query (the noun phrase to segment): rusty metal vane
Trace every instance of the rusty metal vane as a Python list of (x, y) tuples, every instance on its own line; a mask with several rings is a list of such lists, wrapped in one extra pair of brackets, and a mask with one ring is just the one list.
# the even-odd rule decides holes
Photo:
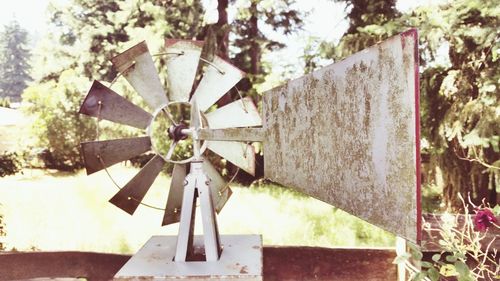
[(158, 155), (153, 158), (141, 169), (139, 173), (135, 176), (116, 194), (108, 201), (126, 212), (132, 215), (137, 208), (163, 167), (166, 162), (161, 156)]
[(149, 125), (152, 119), (152, 115), (125, 99), (104, 85), (95, 80), (81, 107), (79, 113), (106, 120), (135, 127), (141, 129), (146, 129)]
[(111, 59), (112, 64), (119, 73), (124, 76), (137, 93), (142, 96), (149, 106), (154, 110), (160, 109), (166, 106), (168, 102), (163, 86), (160, 80), (155, 66), (145, 40)]
[(162, 226), (171, 224), (179, 222), (180, 218), (180, 213), (182, 205), (182, 201), (183, 195), (185, 178), (187, 174), (187, 164), (175, 164), (173, 169), (171, 182), (169, 192), (162, 223)]
[(138, 138), (121, 139), (101, 141), (93, 141), (81, 143), (81, 149), (86, 169), (88, 175), (106, 168), (118, 163), (139, 155), (150, 150), (151, 148), (151, 142), (149, 137), (136, 137)]
[(410, 30), (338, 62), (264, 93), (263, 98), (264, 134), (265, 138), (263, 143), (265, 177), (331, 204), (384, 229), (414, 242), (420, 241), (420, 220), (421, 216), (419, 171), (418, 62), (417, 34), (415, 30)]

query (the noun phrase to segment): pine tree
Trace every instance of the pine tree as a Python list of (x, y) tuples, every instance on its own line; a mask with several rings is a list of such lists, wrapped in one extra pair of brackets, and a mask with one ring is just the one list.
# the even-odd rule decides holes
[(265, 34), (264, 30), (271, 30), (279, 32), (285, 35), (291, 34), (299, 30), (303, 27), (306, 14), (300, 11), (295, 8), (295, 0), (283, 0), (275, 1), (270, 6), (268, 1), (258, 0), (252, 0), (238, 8), (238, 12), (232, 26), (232, 34), (231, 45), (234, 46), (236, 51), (232, 59), (235, 64), (249, 75), (238, 84), (238, 88), (244, 91), (258, 99), (254, 85), (264, 82), (264, 78), (268, 73), (262, 62), (262, 55), (266, 52), (270, 52), (279, 50), (285, 47), (285, 44), (276, 40)]
[(22, 28), (17, 21), (14, 20), (5, 26), (3, 31), (0, 35), (0, 97), (8, 97), (12, 100), (16, 101), (20, 101), (22, 92), (27, 86), (27, 84), (31, 79), (29, 74), (30, 68), (29, 62), (30, 58), (30, 53), (27, 45), (28, 43), (28, 32)]

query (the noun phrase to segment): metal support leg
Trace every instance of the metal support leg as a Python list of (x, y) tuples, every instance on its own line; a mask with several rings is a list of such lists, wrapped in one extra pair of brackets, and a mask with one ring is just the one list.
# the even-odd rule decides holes
[(202, 218), (206, 261), (215, 261), (219, 260), (220, 254), (220, 240), (218, 232), (215, 214), (210, 189), (210, 180), (203, 171), (203, 160), (199, 161), (193, 161), (191, 164), (191, 171), (186, 177), (186, 184), (184, 188), (183, 200), (180, 219), (179, 233), (177, 241), (175, 261), (186, 261), (188, 251), (192, 250), (193, 234), (194, 227), (196, 191), (200, 199)]
[(195, 213), (195, 207), (196, 199), (195, 195), (196, 191), (196, 180), (192, 172), (186, 176), (180, 218), (179, 231), (177, 239), (177, 244), (176, 248), (175, 261), (186, 261), (187, 254), (189, 248), (192, 248), (192, 238), (194, 225)]
[(216, 220), (216, 216), (214, 210), (213, 203), (210, 190), (209, 181), (208, 177), (205, 175), (206, 180), (198, 185), (198, 189), (200, 200), (202, 221), (203, 225), (204, 244), (205, 246), (206, 261), (217, 261), (220, 256), (220, 239), (218, 233)]

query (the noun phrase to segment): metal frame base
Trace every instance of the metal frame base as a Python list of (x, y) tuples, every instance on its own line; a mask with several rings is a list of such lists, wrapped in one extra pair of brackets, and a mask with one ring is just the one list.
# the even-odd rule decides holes
[[(232, 280), (259, 281), (263, 281), (263, 266), (262, 239), (260, 235), (224, 235), (220, 236), (223, 249), (219, 261), (196, 261), (184, 262), (174, 261), (177, 240), (177, 236), (153, 236), (116, 274), (113, 280), (176, 280), (181, 279), (185, 281), (196, 280), (223, 280), (228, 281)], [(203, 236), (197, 234), (194, 238), (194, 248), (199, 249), (203, 247)]]

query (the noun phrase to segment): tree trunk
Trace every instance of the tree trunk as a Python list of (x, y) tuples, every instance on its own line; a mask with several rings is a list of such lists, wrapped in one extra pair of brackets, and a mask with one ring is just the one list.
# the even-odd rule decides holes
[(259, 44), (255, 40), (259, 38), (258, 19), (257, 1), (251, 1), (251, 5), (249, 10), (251, 15), (249, 22), (249, 37), (255, 39), (251, 42), (250, 51), (251, 66), (250, 73), (253, 74), (261, 74), (260, 68), (260, 64), (261, 52)]
[[(475, 206), (481, 204), (483, 200), (493, 206), (498, 203), (494, 184), (492, 184), (494, 190), (489, 190), (490, 182), (490, 178), (489, 174), (484, 172), (487, 168), (481, 164), (470, 159), (466, 159), (465, 155), (462, 155), (462, 149), (456, 139), (448, 143), (448, 147), (443, 154), (439, 156), (439, 165), (443, 171), (444, 187), (443, 193), (446, 206), (456, 211), (463, 211), (463, 206), (458, 194), (462, 196), (467, 204), (469, 204), (469, 198)], [(471, 210), (472, 212), (472, 206), (469, 206)]]
[(229, 37), (228, 18), (227, 10), (228, 6), (228, 0), (218, 0), (218, 8), (217, 6), (218, 14), (218, 21), (215, 27), (217, 31), (217, 37), (218, 55), (225, 60), (229, 60), (229, 55), (228, 46), (229, 42), (228, 37)]
[[(227, 10), (228, 6), (228, 0), (218, 0), (218, 5), (217, 9), (218, 11), (218, 21), (214, 27), (216, 35), (217, 49), (217, 54), (222, 58), (229, 61), (229, 55), (228, 46), (229, 42), (228, 37), (229, 33), (228, 20)], [(231, 94), (232, 90), (231, 90), (223, 96), (218, 100), (217, 105), (220, 107), (232, 102)]]

